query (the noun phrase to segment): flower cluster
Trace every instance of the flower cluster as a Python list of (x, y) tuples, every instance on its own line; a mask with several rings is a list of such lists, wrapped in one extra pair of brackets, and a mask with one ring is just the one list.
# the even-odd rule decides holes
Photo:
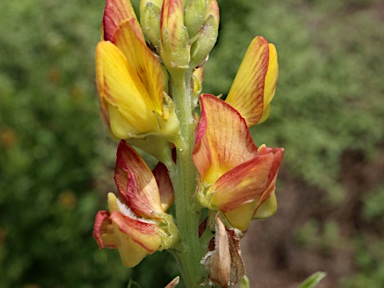
[[(256, 147), (251, 137), (249, 127), (265, 121), (270, 113), (270, 104), (274, 96), (278, 72), (276, 47), (259, 35), (250, 44), (230, 90), (225, 100), (210, 94), (201, 94), (204, 64), (217, 39), (219, 23), (219, 10), (216, 0), (141, 0), (139, 21), (129, 0), (106, 0), (102, 24), (102, 39), (96, 47), (96, 79), (99, 97), (101, 115), (113, 138), (119, 141), (115, 175), (118, 197), (111, 192), (108, 196), (109, 211), (98, 211), (94, 226), (94, 237), (101, 248), (117, 248), (126, 267), (134, 267), (147, 255), (159, 250), (180, 246), (189, 236), (198, 238), (197, 230), (180, 228), (183, 222), (166, 212), (176, 198), (185, 197), (182, 190), (192, 190), (187, 199), (191, 207), (175, 207), (175, 209), (186, 209), (185, 217), (198, 217), (202, 208), (208, 208), (211, 221), (210, 229), (216, 230), (215, 243), (213, 250), (209, 251), (202, 262), (207, 267), (210, 283), (226, 287), (239, 281), (245, 274), (235, 231), (245, 231), (251, 220), (269, 217), (276, 212), (275, 180), (285, 151), (281, 148)], [(159, 165), (152, 171), (132, 146), (137, 147), (159, 159)], [(189, 175), (196, 187), (175, 186), (180, 180), (189, 178), (186, 162), (189, 158), (197, 173)], [(197, 100), (201, 103), (199, 116), (194, 116)], [(183, 131), (192, 126), (195, 131), (194, 135)], [(182, 235), (189, 231), (196, 231), (196, 235)], [(182, 248), (175, 253), (187, 253)], [(182, 152), (185, 158), (178, 159)]]

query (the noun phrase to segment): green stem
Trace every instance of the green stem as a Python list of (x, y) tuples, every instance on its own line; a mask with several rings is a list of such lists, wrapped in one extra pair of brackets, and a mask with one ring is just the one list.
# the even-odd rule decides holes
[(192, 109), (191, 80), (191, 72), (186, 72), (171, 78), (171, 90), (172, 96), (176, 109), (176, 113), (180, 122), (180, 136), (184, 144), (183, 147), (176, 147), (177, 151), (177, 160), (176, 169), (170, 173), (174, 188), (175, 194), (176, 219), (179, 230), (181, 242), (181, 248), (176, 254), (177, 262), (181, 264), (180, 268), (186, 288), (191, 288), (196, 287), (201, 276), (199, 239), (198, 235), (199, 213), (194, 208), (196, 208), (193, 197), (197, 183), (196, 181), (197, 177), (196, 169), (192, 160), (192, 152), (194, 144), (194, 132), (195, 126)]

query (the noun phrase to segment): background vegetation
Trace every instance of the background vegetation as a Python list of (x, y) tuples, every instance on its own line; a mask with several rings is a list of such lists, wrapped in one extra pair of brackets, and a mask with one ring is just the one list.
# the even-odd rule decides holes
[[(322, 287), (380, 287), (384, 281), (383, 223), (384, 209), (384, 80), (384, 57), (382, 51), (384, 44), (384, 7), (380, 1), (370, 0), (335, 1), (329, 0), (248, 1), (244, 0), (218, 1), (221, 6), (221, 32), (217, 47), (212, 52), (205, 71), (204, 92), (219, 94), (227, 93), (248, 44), (255, 35), (262, 35), (275, 44), (279, 53), (280, 73), (276, 96), (269, 121), (253, 129), (255, 143), (286, 147), (286, 152), (278, 186), (279, 212), (269, 220), (253, 224), (244, 240), (244, 255), (255, 287), (293, 287), (311, 273), (320, 270), (328, 272), (328, 276)], [(99, 39), (99, 30), (104, 1), (74, 0), (20, 0), (3, 2), (0, 15), (0, 287), (126, 287), (130, 277), (147, 287), (160, 287), (176, 275), (177, 269), (165, 253), (156, 253), (133, 270), (123, 269), (116, 251), (106, 250), (100, 251), (92, 237), (93, 220), (97, 210), (106, 208), (105, 193), (116, 190), (112, 181), (115, 145), (108, 137), (98, 113), (97, 96), (94, 83), (94, 48)]]

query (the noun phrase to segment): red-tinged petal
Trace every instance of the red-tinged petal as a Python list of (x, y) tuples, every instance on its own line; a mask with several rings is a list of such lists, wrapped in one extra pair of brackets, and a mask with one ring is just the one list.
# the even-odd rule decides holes
[(161, 240), (159, 236), (161, 232), (157, 224), (143, 221), (139, 219), (135, 219), (123, 214), (122, 212), (116, 211), (111, 214), (110, 218), (114, 224), (116, 224), (120, 231), (125, 234), (151, 254), (158, 250), (161, 245)]
[(130, 19), (121, 22), (117, 29), (113, 40), (116, 45), (124, 54), (128, 62), (137, 73), (140, 79), (147, 91), (153, 105), (153, 109), (160, 115), (162, 115), (163, 99), (163, 92), (164, 88), (163, 81), (163, 77), (161, 69), (161, 65), (158, 60), (147, 46), (143, 37), (139, 23), (136, 19)]
[(110, 213), (107, 211), (99, 211), (96, 216), (95, 219), (93, 231), (93, 235), (100, 249), (107, 248), (117, 248), (117, 244), (116, 239), (114, 233), (112, 222), (109, 217), (110, 217)]
[(157, 120), (152, 111), (154, 110), (153, 104), (143, 84), (137, 74), (128, 63), (126, 58), (122, 52), (114, 45), (110, 42), (106, 41), (102, 41), (97, 45), (96, 52), (96, 79), (101, 105), (101, 109), (104, 111), (106, 105), (108, 105), (108, 112), (111, 129), (115, 136), (121, 139), (126, 139), (138, 134), (144, 133), (155, 132), (159, 129)]
[(119, 144), (117, 151), (117, 157), (115, 175), (115, 180), (119, 193), (120, 197), (127, 206), (138, 216), (150, 219), (159, 219), (158, 214), (165, 213), (161, 205), (160, 195), (156, 180), (148, 166), (138, 153), (125, 142), (122, 140)]
[[(239, 111), (246, 121), (248, 126), (255, 125), (263, 115), (264, 105), (265, 82), (269, 64), (269, 46), (267, 41), (263, 37), (257, 36), (251, 43), (244, 57), (228, 95), (226, 99), (226, 102)], [(272, 81), (271, 78), (268, 83)]]
[[(259, 155), (254, 159), (267, 157), (273, 160), (271, 161), (269, 171), (261, 166), (254, 166), (260, 168), (260, 172), (256, 170), (253, 178), (261, 180), (265, 177), (264, 191), (262, 188), (252, 190), (252, 184), (257, 183), (252, 183), (253, 179), (245, 180), (246, 181), (250, 181), (249, 186), (243, 187), (232, 188), (230, 184), (224, 182), (223, 186), (228, 185), (218, 194), (216, 193), (212, 199), (211, 203), (217, 201), (222, 204), (219, 209), (223, 211), (231, 225), (240, 230), (245, 230), (252, 219), (263, 217), (267, 217), (275, 213), (276, 207), (271, 198), (274, 194), (277, 175), (282, 159), (284, 151), (282, 148), (268, 148), (263, 145), (259, 149)], [(268, 207), (262, 208), (264, 203), (270, 200), (272, 201)], [(236, 180), (232, 180), (232, 185), (236, 185)], [(238, 189), (233, 193), (232, 189)], [(251, 178), (251, 173), (247, 176)], [(211, 190), (216, 189), (211, 186)], [(258, 209), (262, 210), (258, 214)], [(241, 201), (245, 204), (240, 205)], [(219, 178), (218, 182), (222, 180)], [(222, 196), (226, 194), (229, 196)], [(231, 194), (233, 198), (230, 198)], [(221, 204), (215, 204), (219, 206)]]
[(198, 171), (204, 182), (209, 183), (213, 183), (224, 174), (235, 167), (255, 157), (257, 153), (257, 148), (254, 144), (251, 137), (247, 126), (244, 120), (236, 110), (223, 101), (212, 95), (207, 94), (203, 94), (200, 99), (202, 113), (201, 118), (196, 128), (196, 137), (195, 146), (193, 152), (193, 160)]
[(163, 211), (167, 211), (174, 201), (174, 192), (171, 180), (170, 180), (167, 168), (166, 167), (163, 163), (159, 162), (152, 172), (153, 172), (153, 174), (156, 179), (157, 184), (160, 194), (161, 204)]
[(106, 4), (105, 6), (103, 18), (104, 38), (106, 40), (112, 41), (115, 32), (118, 25), (124, 20), (132, 18), (136, 18), (136, 16), (130, 0), (106, 0)]
[(258, 156), (242, 164), (227, 172), (214, 183), (210, 188), (207, 194), (213, 193), (211, 201), (211, 205), (217, 208), (223, 212), (227, 212), (237, 208), (242, 205), (253, 201), (259, 199), (268, 186), (268, 176), (272, 167), (273, 161), (273, 154), (268, 154), (266, 155)]
[(117, 246), (121, 258), (124, 265), (129, 268), (133, 267), (140, 263), (146, 255), (154, 253), (161, 244), (161, 240), (160, 239), (155, 231), (157, 228), (152, 226), (156, 224), (147, 223), (136, 219), (131, 218), (118, 211), (112, 213), (110, 217), (113, 224), (114, 232), (116, 239)]

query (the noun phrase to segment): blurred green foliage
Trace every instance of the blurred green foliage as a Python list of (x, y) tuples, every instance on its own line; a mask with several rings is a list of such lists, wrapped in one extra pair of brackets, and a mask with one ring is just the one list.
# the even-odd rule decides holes
[[(98, 112), (98, 105), (94, 81), (94, 48), (99, 39), (99, 30), (104, 1), (74, 0), (65, 1), (49, 0), (21, 0), (3, 2), (0, 16), (0, 287), (107, 287), (126, 287), (130, 277), (145, 287), (162, 287), (178, 272), (166, 253), (157, 253), (132, 270), (125, 269), (121, 264), (117, 251), (99, 250), (92, 236), (93, 219), (98, 209), (105, 209), (105, 193), (116, 188), (112, 180), (115, 144), (107, 139), (107, 134)], [(345, 199), (346, 191), (339, 181), (341, 171), (340, 158), (345, 151), (359, 151), (367, 159), (373, 159), (380, 144), (384, 142), (383, 124), (384, 106), (384, 82), (379, 75), (384, 75), (384, 59), (382, 52), (384, 37), (377, 1), (371, 0), (338, 1), (326, 0), (277, 1), (219, 0), (221, 7), (221, 32), (218, 44), (211, 54), (205, 70), (204, 92), (226, 95), (248, 45), (255, 35), (262, 35), (277, 46), (279, 55), (280, 77), (270, 119), (253, 130), (256, 143), (286, 147), (284, 165), (297, 177), (324, 190), (335, 204)], [(341, 281), (342, 287), (379, 287), (384, 280), (383, 248), (375, 231), (363, 237), (354, 234), (347, 244), (354, 247), (359, 273)], [(367, 223), (382, 218), (384, 211), (382, 185), (362, 200), (363, 216)], [(315, 243), (321, 249), (340, 240), (338, 222), (330, 221), (324, 225), (323, 240)], [(300, 239), (304, 244), (320, 234), (317, 222), (310, 220)]]

